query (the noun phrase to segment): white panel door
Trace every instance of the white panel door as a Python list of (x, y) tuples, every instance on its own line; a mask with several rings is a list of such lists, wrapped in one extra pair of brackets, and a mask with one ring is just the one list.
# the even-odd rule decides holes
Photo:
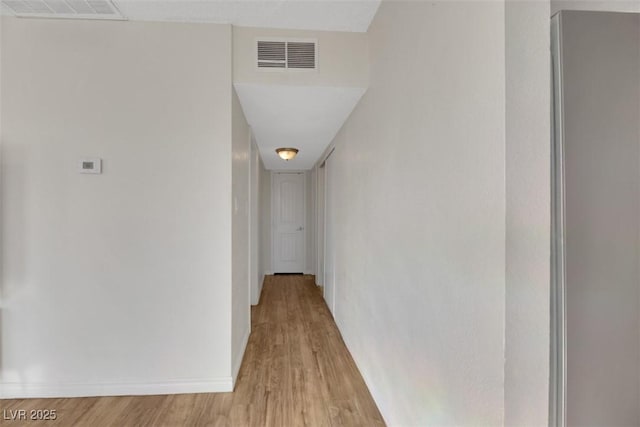
[(335, 316), (335, 211), (335, 204), (334, 200), (335, 194), (335, 185), (331, 163), (331, 159), (329, 157), (325, 162), (324, 172), (325, 180), (325, 213), (324, 217), (325, 221), (324, 258), (324, 298), (333, 316)]
[(273, 208), (273, 263), (274, 273), (303, 273), (306, 259), (306, 242), (305, 221), (306, 217), (305, 204), (305, 175), (301, 173), (274, 173), (272, 182)]

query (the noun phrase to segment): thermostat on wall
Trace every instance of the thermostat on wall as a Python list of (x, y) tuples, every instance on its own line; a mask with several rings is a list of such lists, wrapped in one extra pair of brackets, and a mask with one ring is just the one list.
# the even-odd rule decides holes
[(101, 174), (102, 170), (102, 160), (99, 158), (83, 158), (79, 160), (78, 167), (80, 173), (89, 174)]

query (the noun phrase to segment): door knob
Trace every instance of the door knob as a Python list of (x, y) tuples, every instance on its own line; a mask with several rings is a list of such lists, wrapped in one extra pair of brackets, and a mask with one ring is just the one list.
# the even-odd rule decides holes
[(300, 227), (295, 231), (300, 231), (304, 230), (304, 227)]

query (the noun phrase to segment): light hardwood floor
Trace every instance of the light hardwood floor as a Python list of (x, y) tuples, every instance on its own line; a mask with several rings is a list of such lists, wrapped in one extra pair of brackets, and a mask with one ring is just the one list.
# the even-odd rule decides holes
[(53, 422), (28, 421), (25, 425), (100, 426), (272, 426), (277, 427), (314, 426), (383, 426), (384, 422), (360, 374), (353, 361), (323, 300), (319, 289), (314, 285), (312, 276), (268, 276), (265, 282), (260, 304), (252, 308), (252, 331), (234, 393), (226, 393), (58, 399), (0, 400), (0, 425), (16, 426), (22, 423), (2, 420), (2, 411), (22, 409), (57, 409), (57, 420)]

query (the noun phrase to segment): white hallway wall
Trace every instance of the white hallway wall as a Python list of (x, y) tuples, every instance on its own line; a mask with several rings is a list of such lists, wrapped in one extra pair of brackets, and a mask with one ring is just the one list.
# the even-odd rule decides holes
[(250, 287), (250, 304), (257, 305), (263, 278), (261, 267), (261, 232), (260, 228), (261, 216), (263, 213), (260, 209), (260, 191), (261, 185), (260, 178), (261, 160), (257, 146), (252, 135), (250, 145), (250, 158), (249, 162), (250, 172), (250, 261), (250, 275), (249, 279)]
[(507, 0), (505, 13), (506, 64), (506, 288), (505, 341), (505, 426), (540, 426), (548, 424), (549, 379), (550, 283), (550, 64), (550, 36), (549, 1), (533, 0)]
[[(231, 26), (52, 20), (2, 19), (2, 190), (2, 346), (2, 395), (77, 395), (229, 390), (231, 383)], [(103, 175), (78, 175), (76, 161), (86, 155), (104, 159)]]
[[(260, 264), (262, 281), (264, 276), (272, 273), (271, 244), (272, 246), (271, 223), (271, 176), (270, 171), (266, 170), (260, 158), (259, 179), (260, 195), (259, 193), (260, 217), (259, 225), (260, 233)], [(264, 283), (260, 282), (260, 292)]]
[(249, 275), (251, 271), (250, 264), (250, 198), (250, 169), (251, 134), (235, 91), (231, 88), (232, 94), (232, 228), (232, 354), (232, 373), (234, 381), (237, 377), (250, 333), (250, 302)]
[(383, 2), (369, 30), (370, 64), (370, 88), (334, 141), (336, 149), (332, 156), (338, 187), (336, 196), (337, 238), (336, 322), (385, 419), (391, 425), (502, 425), (504, 409), (505, 227), (505, 16), (502, 2)]

